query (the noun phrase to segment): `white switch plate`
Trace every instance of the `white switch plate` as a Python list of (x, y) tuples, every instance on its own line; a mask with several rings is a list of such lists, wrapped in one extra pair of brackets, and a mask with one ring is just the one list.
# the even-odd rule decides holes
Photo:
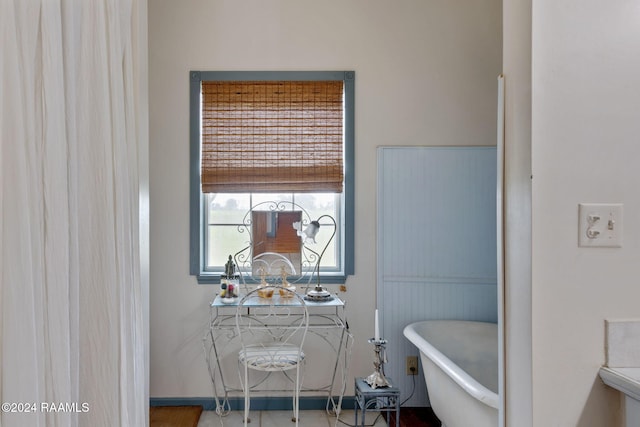
[(623, 204), (603, 204), (597, 203), (591, 204), (581, 203), (579, 206), (579, 247), (621, 247), (623, 234)]

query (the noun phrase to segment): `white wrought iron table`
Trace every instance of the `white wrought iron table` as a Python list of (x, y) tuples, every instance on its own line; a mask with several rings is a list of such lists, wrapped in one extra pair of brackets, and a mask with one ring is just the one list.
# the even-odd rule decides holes
[[(327, 369), (327, 375), (320, 380), (328, 382), (309, 387), (302, 386), (301, 393), (314, 393), (327, 396), (326, 411), (339, 416), (346, 386), (353, 338), (347, 324), (345, 302), (335, 295), (332, 300), (321, 302), (307, 301), (306, 305), (309, 316), (308, 337), (304, 348), (307, 359), (306, 371), (318, 372), (318, 369)], [(233, 381), (229, 375), (237, 371), (237, 356), (239, 347), (236, 320), (237, 303), (242, 296), (234, 301), (223, 299), (218, 295), (210, 304), (210, 318), (209, 327), (203, 339), (204, 352), (212, 384), (217, 414), (226, 415), (231, 409), (229, 398), (231, 393), (243, 393), (240, 384)], [(296, 304), (287, 298), (281, 298), (277, 293), (272, 296), (276, 305), (290, 306), (292, 315), (296, 313)], [(251, 316), (251, 308), (269, 304), (264, 299), (254, 299), (242, 316)], [(264, 391), (280, 391), (265, 387)], [(263, 390), (258, 388), (261, 384), (255, 384), (256, 390)]]

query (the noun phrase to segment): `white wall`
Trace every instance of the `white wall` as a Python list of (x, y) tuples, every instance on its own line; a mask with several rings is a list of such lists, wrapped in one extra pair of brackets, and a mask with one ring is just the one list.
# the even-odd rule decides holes
[[(614, 426), (619, 424), (619, 400), (616, 393), (606, 388), (598, 377), (598, 369), (604, 362), (604, 318), (640, 318), (640, 223), (636, 222), (640, 208), (638, 185), (640, 181), (640, 54), (640, 4), (636, 1), (577, 1), (534, 0), (532, 12), (532, 269), (532, 340), (533, 426)], [(624, 246), (619, 249), (586, 249), (577, 247), (577, 207), (579, 202), (618, 202), (624, 204)]]
[(200, 343), (208, 318), (207, 301), (214, 296), (214, 286), (200, 285), (188, 273), (188, 70), (356, 70), (356, 239), (355, 276), (349, 278), (345, 295), (349, 311), (349, 323), (356, 340), (351, 375), (362, 376), (371, 372), (372, 349), (366, 340), (373, 335), (373, 312), (375, 305), (375, 227), (376, 147), (382, 145), (495, 145), (496, 133), (496, 80), (502, 59), (500, 0), (447, 1), (443, 0), (328, 0), (321, 2), (306, 0), (228, 0), (151, 0), (149, 8), (151, 247), (151, 397), (187, 397), (210, 396), (211, 390)]

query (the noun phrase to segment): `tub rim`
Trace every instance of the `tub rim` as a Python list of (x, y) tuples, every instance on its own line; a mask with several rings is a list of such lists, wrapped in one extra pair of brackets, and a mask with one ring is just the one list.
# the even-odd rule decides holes
[[(442, 323), (450, 322), (461, 323), (459, 322), (478, 324), (496, 324), (489, 322), (454, 320), (422, 320), (407, 325), (403, 330), (403, 335), (422, 352), (459, 385), (460, 387), (477, 400), (495, 409), (499, 408), (499, 395), (480, 383), (452, 361), (430, 343), (415, 330), (416, 325), (426, 323), (433, 323), (437, 322)], [(427, 351), (423, 352), (422, 345)]]

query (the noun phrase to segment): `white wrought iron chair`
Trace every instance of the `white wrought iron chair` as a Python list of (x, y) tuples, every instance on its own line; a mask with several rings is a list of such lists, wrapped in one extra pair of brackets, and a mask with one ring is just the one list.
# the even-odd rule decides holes
[(255, 289), (239, 300), (236, 313), (236, 325), (241, 345), (238, 357), (240, 379), (244, 393), (244, 426), (249, 422), (250, 397), (251, 386), (249, 380), (249, 371), (261, 371), (267, 375), (276, 372), (295, 372), (295, 379), (287, 376), (294, 383), (293, 398), (293, 420), (298, 427), (299, 413), (299, 398), (302, 380), (301, 368), (305, 360), (303, 346), (309, 323), (308, 311), (303, 297), (286, 288), (278, 286), (272, 286), (274, 293), (270, 298), (261, 298), (258, 293), (262, 289)]

